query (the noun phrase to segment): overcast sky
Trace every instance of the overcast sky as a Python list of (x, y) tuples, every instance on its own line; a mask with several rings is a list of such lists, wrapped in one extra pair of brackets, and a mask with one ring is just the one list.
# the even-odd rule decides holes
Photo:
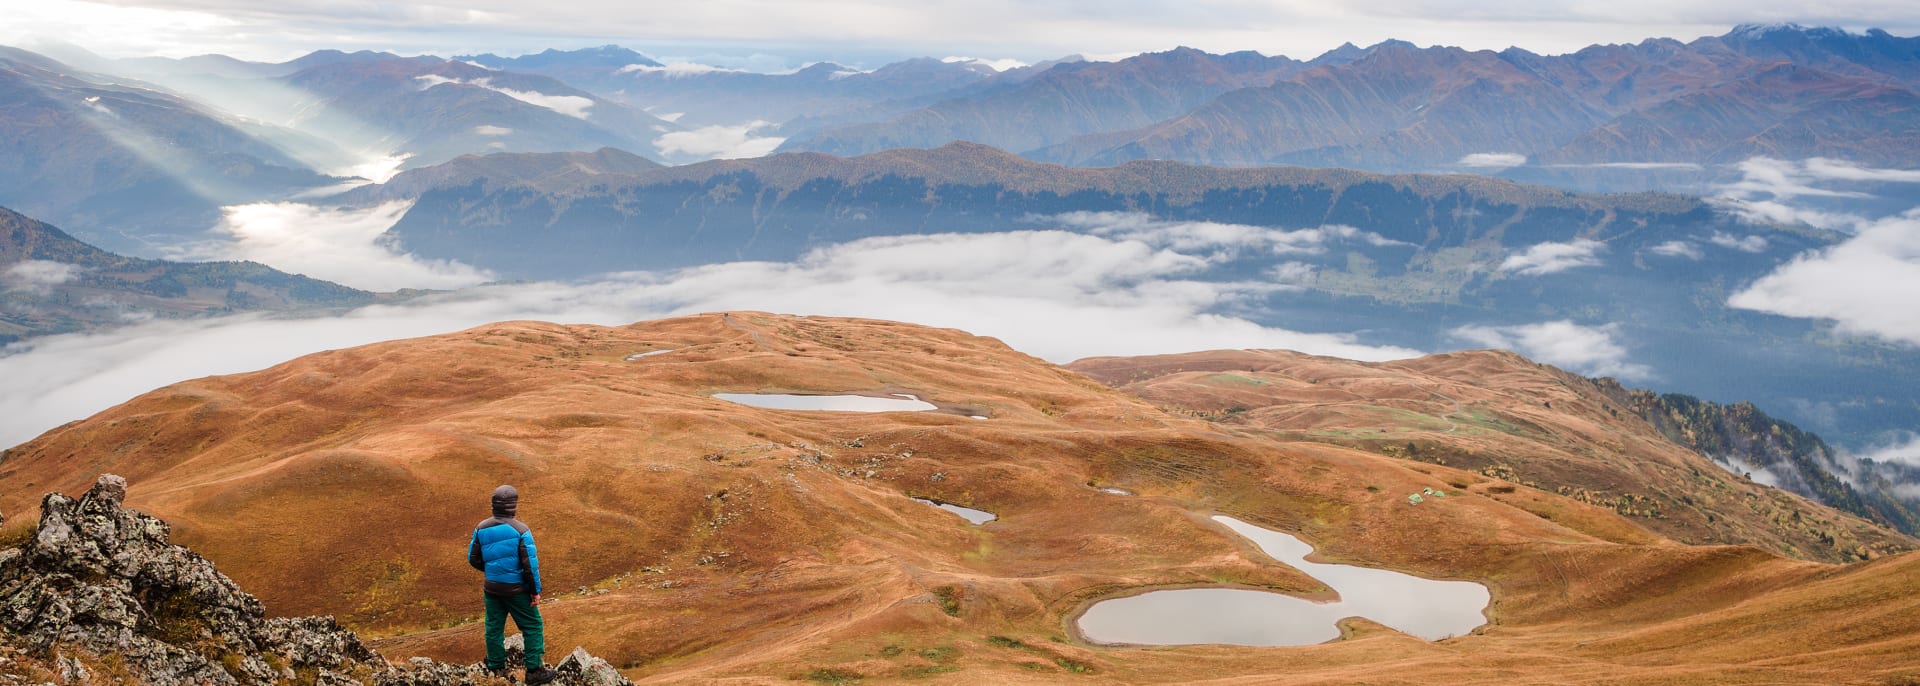
[(1347, 41), (1365, 46), (1388, 38), (1496, 50), (1514, 45), (1541, 53), (1561, 53), (1594, 43), (1633, 42), (1649, 37), (1692, 38), (1723, 33), (1738, 23), (1794, 22), (1862, 29), (1876, 26), (1904, 36), (1920, 33), (1920, 14), (1910, 0), (1387, 0), (1339, 3), (1322, 0), (921, 0), (909, 3), (868, 0), (703, 0), (699, 2), (470, 0), (406, 3), (359, 0), (35, 0), (13, 4), (0, 28), (0, 43), (25, 46), (66, 41), (112, 56), (221, 54), (279, 62), (318, 48), (390, 50), (406, 54), (492, 52), (508, 54), (616, 43), (651, 54), (736, 61), (757, 56), (757, 64), (774, 65), (826, 59), (868, 68), (905, 55), (958, 55), (1038, 61), (1076, 52), (1096, 56), (1164, 50), (1181, 44), (1217, 52), (1247, 49), (1305, 59)]

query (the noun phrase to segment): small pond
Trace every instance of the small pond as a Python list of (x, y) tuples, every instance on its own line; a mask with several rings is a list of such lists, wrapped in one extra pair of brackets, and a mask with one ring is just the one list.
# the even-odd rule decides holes
[(673, 349), (663, 349), (630, 355), (625, 358), (625, 361), (635, 361), (644, 358), (663, 354), (673, 352)]
[(1125, 496), (1132, 496), (1136, 495), (1134, 492), (1129, 490), (1115, 487), (1099, 487), (1096, 489), (1102, 493)]
[(1093, 642), (1155, 645), (1224, 644), (1259, 646), (1312, 645), (1339, 637), (1338, 620), (1356, 615), (1430, 641), (1466, 634), (1485, 623), (1484, 610), (1491, 598), (1485, 586), (1472, 582), (1431, 580), (1386, 570), (1305, 561), (1314, 548), (1291, 535), (1258, 527), (1230, 517), (1218, 516), (1213, 518), (1256, 544), (1268, 555), (1323, 582), (1341, 597), (1335, 602), (1317, 603), (1269, 591), (1213, 588), (1164, 590), (1094, 603), (1076, 622), (1081, 634)]
[(918, 411), (936, 410), (938, 406), (919, 400), (916, 396), (905, 394), (896, 394), (892, 397), (882, 397), (855, 395), (740, 394), (736, 393), (716, 393), (713, 397), (731, 402), (769, 409), (841, 411), (860, 412)]
[(958, 515), (975, 525), (980, 525), (997, 519), (997, 515), (989, 512), (941, 502), (929, 499), (914, 497), (913, 500), (940, 508)]

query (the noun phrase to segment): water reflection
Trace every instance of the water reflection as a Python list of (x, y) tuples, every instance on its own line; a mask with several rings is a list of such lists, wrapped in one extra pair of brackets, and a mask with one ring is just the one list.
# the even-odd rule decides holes
[(997, 519), (997, 515), (989, 512), (937, 501), (925, 498), (914, 497), (913, 500), (940, 508), (958, 515), (975, 525), (980, 525)]
[(1095, 603), (1077, 622), (1082, 635), (1095, 642), (1165, 645), (1190, 644), (1227, 644), (1257, 646), (1310, 645), (1338, 637), (1337, 620), (1356, 615), (1424, 639), (1437, 640), (1466, 633), (1483, 624), (1490, 594), (1482, 584), (1460, 581), (1437, 581), (1386, 570), (1305, 561), (1313, 547), (1290, 535), (1258, 527), (1230, 517), (1218, 516), (1214, 519), (1258, 545), (1266, 554), (1323, 582), (1341, 596), (1337, 602), (1316, 603), (1276, 593), (1243, 589), (1183, 589), (1159, 591)]

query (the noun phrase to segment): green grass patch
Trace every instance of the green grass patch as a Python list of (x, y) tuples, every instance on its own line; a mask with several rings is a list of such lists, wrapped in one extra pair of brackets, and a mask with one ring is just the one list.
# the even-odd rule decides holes
[(959, 596), (959, 590), (952, 586), (944, 586), (933, 589), (933, 593), (936, 597), (943, 612), (949, 616), (958, 617), (960, 609)]
[(1094, 667), (1090, 664), (1078, 661), (1067, 657), (1061, 656), (1054, 659), (1055, 664), (1069, 672), (1077, 674), (1090, 674), (1095, 672)]
[(921, 678), (959, 671), (960, 667), (953, 665), (924, 665), (910, 667), (902, 670), (901, 676), (905, 678)]
[(827, 686), (838, 686), (861, 683), (864, 678), (863, 674), (850, 670), (834, 668), (820, 668), (807, 673), (804, 677), (806, 681)]
[(993, 646), (1002, 648), (1030, 650), (1030, 646), (1016, 639), (997, 635), (989, 636), (985, 639), (988, 644)]

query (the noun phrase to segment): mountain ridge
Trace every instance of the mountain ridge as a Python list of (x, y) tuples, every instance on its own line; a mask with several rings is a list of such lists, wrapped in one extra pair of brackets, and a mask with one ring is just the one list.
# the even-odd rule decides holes
[(54, 227), (0, 206), (0, 344), (43, 335), (101, 330), (149, 317), (205, 317), (244, 311), (343, 308), (406, 297), (406, 293), (376, 294), (300, 275), (288, 274), (251, 261), (185, 263), (125, 257), (91, 246)]

